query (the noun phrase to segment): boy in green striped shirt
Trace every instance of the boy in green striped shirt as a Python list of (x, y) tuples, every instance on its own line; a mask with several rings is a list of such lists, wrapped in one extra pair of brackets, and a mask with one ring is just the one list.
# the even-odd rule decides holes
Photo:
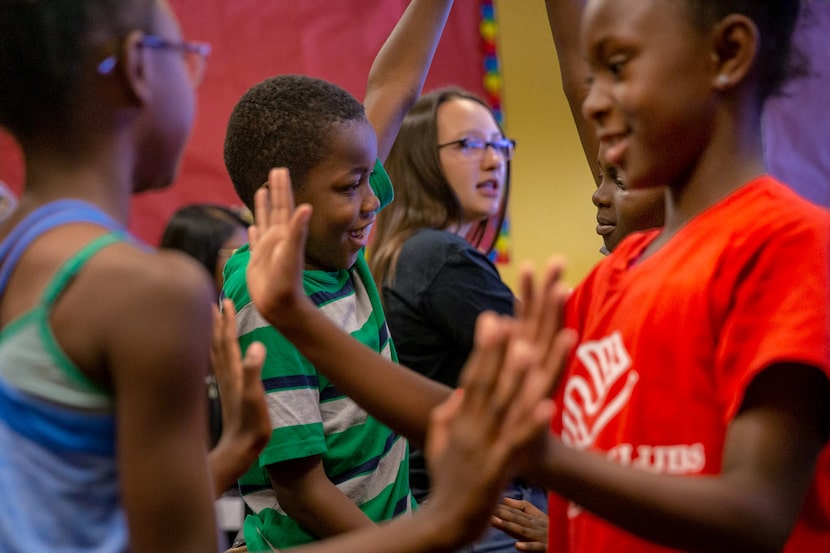
[[(376, 59), (368, 84), (366, 108), (344, 89), (322, 80), (298, 75), (275, 76), (254, 86), (240, 99), (231, 116), (225, 140), (225, 163), (238, 196), (252, 210), (254, 193), (264, 184), (272, 167), (283, 166), (290, 170), (297, 200), (314, 206), (305, 253), (304, 290), (321, 312), (357, 340), (393, 361), (397, 360), (376, 289), (363, 256), (375, 214), (393, 198), (392, 186), (379, 160), (387, 155), (404, 115), (419, 94), (452, 0), (414, 0)], [(253, 341), (262, 342), (268, 351), (262, 373), (273, 431), (271, 439), (254, 466), (240, 479), (240, 491), (253, 514), (245, 519), (244, 534), (249, 551), (288, 548), (410, 513), (414, 505), (408, 485), (408, 442), (368, 414), (335, 387), (275, 329), (260, 316), (250, 299), (244, 279), (250, 252), (244, 246), (226, 263), (224, 292), (237, 309), (237, 325), (243, 350)]]

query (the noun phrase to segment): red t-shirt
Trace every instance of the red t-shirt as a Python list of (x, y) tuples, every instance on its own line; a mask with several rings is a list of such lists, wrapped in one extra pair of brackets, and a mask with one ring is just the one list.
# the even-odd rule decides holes
[[(580, 340), (555, 397), (559, 406), (551, 427), (571, 447), (604, 451), (617, 462), (653, 472), (679, 475), (718, 474), (726, 430), (740, 405), (747, 385), (761, 371), (778, 362), (795, 362), (817, 367), (830, 374), (830, 212), (803, 200), (768, 176), (752, 181), (693, 219), (659, 250), (638, 264), (638, 257), (660, 231), (632, 235), (575, 289), (566, 309), (566, 324), (579, 332)], [(552, 495), (549, 552), (570, 551), (584, 553), (669, 551), (626, 532)], [(825, 445), (814, 485), (787, 551), (830, 551), (830, 449)], [(810, 520), (810, 537), (797, 549), (806, 534), (802, 522)]]

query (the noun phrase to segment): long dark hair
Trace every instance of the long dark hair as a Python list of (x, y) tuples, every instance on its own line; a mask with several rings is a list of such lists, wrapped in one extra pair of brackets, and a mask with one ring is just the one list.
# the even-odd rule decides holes
[(210, 204), (192, 204), (180, 208), (170, 219), (164, 230), (159, 246), (162, 248), (179, 250), (199, 261), (211, 275), (215, 274), (219, 253), (222, 246), (239, 228), (248, 228), (248, 222), (237, 212), (225, 206)]
[[(417, 231), (423, 229), (445, 229), (462, 223), (462, 211), (460, 203), (443, 172), (438, 151), (437, 111), (446, 102), (458, 99), (470, 100), (480, 104), (492, 112), (491, 108), (474, 94), (457, 87), (447, 87), (435, 90), (422, 96), (406, 116), (385, 165), (394, 186), (396, 200), (378, 215), (369, 258), (369, 264), (378, 287), (393, 280), (399, 252), (405, 241)], [(505, 187), (501, 208), (497, 214), (474, 225), (467, 237), (474, 246), (487, 254), (491, 251), (504, 219), (510, 184), (510, 161), (506, 164)]]

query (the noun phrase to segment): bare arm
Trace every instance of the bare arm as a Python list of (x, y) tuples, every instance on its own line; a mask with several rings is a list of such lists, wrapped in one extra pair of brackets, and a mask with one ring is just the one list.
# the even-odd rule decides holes
[(330, 480), (324, 472), (320, 456), (301, 458), (274, 464), (267, 467), (268, 474), (280, 505), (290, 517), (319, 537), (323, 538), (348, 532), (357, 528), (375, 525), (355, 503), (340, 491)]
[(590, 121), (583, 117), (581, 108), (588, 91), (587, 83), (589, 72), (587, 64), (580, 53), (579, 33), (581, 15), (587, 0), (545, 0), (550, 28), (556, 49), (564, 92), (567, 99), (590, 170), (594, 175), (599, 145), (595, 131)]
[[(304, 553), (441, 553), (455, 550), (480, 536), (504, 485), (513, 474), (515, 460), (524, 457), (528, 444), (545, 434), (552, 411), (549, 393), (571, 340), (566, 333), (559, 333), (550, 312), (555, 310), (562, 296), (551, 295), (545, 305), (551, 309), (537, 311), (519, 324), (486, 312), (476, 324), (476, 345), (462, 374), (463, 391), (459, 390), (432, 412), (426, 450), (434, 480), (430, 502), (411, 517), (402, 517), (384, 525), (362, 529), (333, 539), (297, 548)], [(552, 348), (536, 349), (534, 339)]]
[(116, 405), (119, 476), (125, 510), (130, 531), (131, 552), (155, 551), (201, 552), (216, 550), (216, 532), (213, 497), (206, 459), (206, 440), (204, 379), (207, 372), (211, 285), (196, 265), (179, 257), (148, 254), (140, 263), (125, 263), (123, 272), (108, 274), (100, 289), (111, 287), (113, 281), (118, 282), (117, 316), (101, 322), (100, 335), (105, 344), (104, 354), (110, 367)]
[(813, 475), (818, 454), (827, 437), (828, 417), (827, 397), (830, 392), (826, 377), (814, 368), (795, 365), (778, 365), (765, 370), (749, 387), (742, 409), (728, 428), (721, 475), (694, 477), (657, 475), (620, 465), (594, 453), (570, 449), (553, 438), (548, 439), (548, 450), (537, 467), (541, 484), (615, 524), (646, 539), (672, 547), (692, 551), (780, 551), (792, 528)]
[(420, 95), (437, 46), (454, 0), (412, 0), (377, 55), (369, 73), (364, 103), (368, 118), (376, 131), (378, 142), (378, 156), (381, 161), (385, 161), (397, 135), (404, 117)]

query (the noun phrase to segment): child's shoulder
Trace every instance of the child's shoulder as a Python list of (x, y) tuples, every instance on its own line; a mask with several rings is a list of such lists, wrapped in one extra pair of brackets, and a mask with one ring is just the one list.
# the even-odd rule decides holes
[(168, 316), (173, 317), (178, 313), (183, 321), (189, 320), (196, 311), (210, 318), (209, 307), (212, 297), (212, 283), (200, 264), (187, 255), (172, 251), (153, 251), (128, 242), (115, 244), (96, 255), (84, 270), (83, 278), (79, 278), (76, 284), (84, 289), (87, 295), (92, 294), (115, 316), (133, 318), (147, 321), (163, 319)]
[(421, 229), (408, 238), (402, 246), (398, 262), (398, 271), (408, 266), (422, 271), (424, 267), (440, 267), (444, 265), (455, 256), (461, 255), (463, 256), (476, 255), (477, 250), (463, 237), (449, 231), (433, 229)]
[(825, 226), (830, 224), (830, 211), (823, 207), (813, 203), (802, 197), (787, 185), (768, 175), (764, 175), (748, 183), (729, 198), (723, 202), (725, 208), (731, 210), (734, 216), (739, 216), (758, 221), (763, 221), (763, 225), (782, 226), (790, 225), (795, 222), (808, 225)]
[(433, 248), (452, 249), (462, 249), (471, 247), (467, 241), (462, 237), (452, 232), (435, 229), (420, 229), (411, 235), (404, 244), (404, 248), (417, 249)]

